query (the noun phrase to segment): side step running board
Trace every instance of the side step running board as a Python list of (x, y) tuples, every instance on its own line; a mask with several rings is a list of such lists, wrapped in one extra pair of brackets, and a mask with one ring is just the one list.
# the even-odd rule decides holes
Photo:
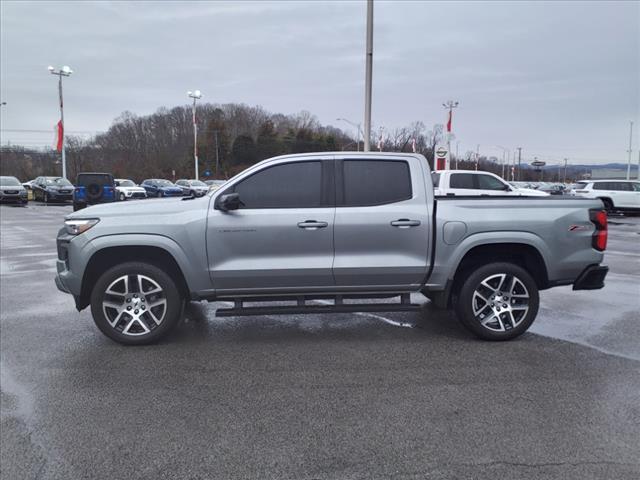
[[(308, 304), (307, 301), (315, 301), (312, 299), (308, 299), (300, 296), (297, 300), (297, 305), (271, 306), (244, 306), (244, 299), (236, 299), (234, 302), (234, 307), (218, 309), (215, 314), (219, 317), (268, 315), (311, 314), (334, 313), (377, 312), (393, 312), (420, 311), (423, 305), (410, 303), (409, 294), (402, 294), (399, 303), (343, 303), (343, 298), (340, 296), (334, 297), (334, 304), (317, 304), (319, 303)], [(269, 297), (260, 300), (261, 302), (278, 301), (281, 299)], [(255, 298), (251, 301), (257, 301)]]

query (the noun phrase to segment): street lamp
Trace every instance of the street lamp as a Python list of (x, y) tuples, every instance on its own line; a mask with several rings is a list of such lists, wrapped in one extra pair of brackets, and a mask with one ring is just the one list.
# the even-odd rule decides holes
[(338, 118), (335, 120), (339, 121), (343, 121), (351, 125), (357, 129), (357, 151), (359, 151), (359, 146), (361, 130), (361, 125), (360, 123), (356, 124), (356, 123), (344, 118)]
[(197, 134), (196, 111), (196, 101), (202, 97), (202, 94), (200, 90), (192, 91), (188, 91), (187, 93), (189, 97), (193, 99), (192, 115), (193, 119), (194, 137), (194, 153), (195, 175), (195, 180), (199, 179), (198, 159), (197, 150)]
[(63, 107), (63, 102), (62, 77), (68, 77), (74, 72), (69, 66), (65, 65), (60, 69), (56, 70), (53, 66), (48, 66), (48, 70), (50, 73), (59, 77), (58, 85), (59, 89), (60, 117), (60, 121), (62, 141), (61, 151), (62, 169), (62, 177), (66, 178), (65, 136)]
[(501, 175), (504, 180), (505, 177), (505, 156), (506, 154), (508, 160), (510, 150), (509, 149), (499, 145), (495, 145), (495, 147), (501, 150), (503, 155), (502, 156), (501, 171)]

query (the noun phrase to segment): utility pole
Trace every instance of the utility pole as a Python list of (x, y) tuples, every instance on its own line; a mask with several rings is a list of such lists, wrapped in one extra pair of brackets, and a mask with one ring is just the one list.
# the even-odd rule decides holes
[(458, 155), (459, 145), (460, 141), (457, 141), (456, 144), (456, 157), (455, 164), (456, 170), (458, 169), (459, 153)]
[(564, 158), (564, 170), (563, 179), (563, 183), (566, 184), (567, 169), (567, 165), (568, 159), (566, 158)]
[(479, 149), (480, 145), (478, 143), (477, 145), (476, 155), (475, 164), (475, 168), (476, 172), (478, 170), (479, 158)]
[(629, 139), (628, 160), (628, 166), (627, 171), (626, 180), (630, 180), (631, 165), (632, 149), (632, 141), (633, 125), (633, 121), (630, 121), (630, 130)]
[(370, 152), (371, 121), (372, 84), (372, 67), (373, 45), (373, 0), (367, 0), (366, 34), (366, 67), (365, 90), (365, 108), (364, 131), (364, 152)]
[(458, 101), (449, 100), (448, 102), (442, 104), (444, 108), (448, 110), (449, 114), (448, 119), (446, 126), (447, 134), (447, 150), (448, 160), (445, 164), (445, 170), (449, 170), (450, 168), (451, 149), (452, 121), (452, 113), (453, 109), (460, 105)]
[(218, 129), (214, 131), (215, 138), (216, 150), (215, 149), (216, 157), (216, 166), (215, 170), (216, 174), (216, 178), (219, 179), (219, 155), (218, 136)]
[(59, 77), (58, 87), (59, 91), (60, 117), (61, 134), (62, 138), (61, 152), (62, 170), (62, 177), (66, 179), (66, 149), (63, 107), (63, 100), (62, 77), (68, 77), (74, 72), (70, 67), (65, 65), (60, 69), (56, 71), (53, 66), (49, 66), (48, 69), (50, 73)]
[(518, 171), (517, 180), (520, 181), (521, 179), (521, 155), (522, 147), (518, 147)]
[(198, 90), (192, 91), (194, 92), (188, 91), (187, 93), (190, 98), (193, 98), (192, 116), (193, 118), (194, 142), (194, 153), (195, 179), (198, 180), (199, 178), (198, 154), (197, 147), (197, 133), (196, 110), (196, 101), (202, 97), (202, 93)]

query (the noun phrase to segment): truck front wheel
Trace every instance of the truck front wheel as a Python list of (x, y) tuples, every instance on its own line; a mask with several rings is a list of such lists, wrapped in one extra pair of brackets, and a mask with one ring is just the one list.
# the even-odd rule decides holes
[(100, 276), (95, 285), (91, 295), (91, 308), (93, 319), (97, 326), (106, 336), (119, 343), (127, 345), (137, 345), (153, 343), (169, 333), (179, 322), (182, 310), (183, 299), (176, 284), (169, 275), (155, 265), (142, 262), (126, 262), (109, 269)]
[(455, 307), (456, 315), (464, 326), (477, 336), (486, 340), (507, 340), (517, 337), (526, 331), (533, 322), (537, 314), (539, 306), (539, 297), (538, 288), (535, 281), (527, 271), (515, 264), (501, 262), (484, 265), (470, 274), (461, 286)]

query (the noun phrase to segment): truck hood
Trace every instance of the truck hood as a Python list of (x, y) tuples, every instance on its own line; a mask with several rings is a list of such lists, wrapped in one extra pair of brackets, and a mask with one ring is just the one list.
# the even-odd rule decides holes
[(174, 198), (154, 199), (130, 202), (117, 202), (100, 204), (88, 207), (70, 214), (64, 218), (68, 219), (101, 218), (124, 216), (138, 217), (143, 216), (155, 216), (178, 213), (197, 208), (206, 208), (210, 197), (206, 195), (199, 198), (188, 198), (183, 201), (183, 197)]

